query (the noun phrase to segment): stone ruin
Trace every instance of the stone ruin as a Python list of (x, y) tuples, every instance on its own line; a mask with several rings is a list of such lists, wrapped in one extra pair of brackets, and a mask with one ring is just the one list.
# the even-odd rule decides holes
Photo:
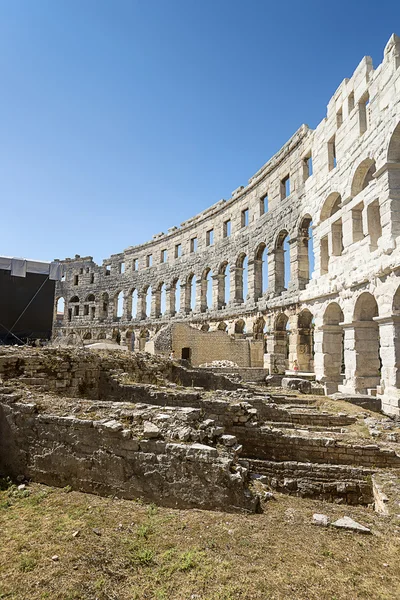
[(123, 347), (167, 356), (173, 349), (176, 357), (190, 360), (193, 366), (229, 359), (241, 368), (266, 368), (270, 375), (284, 374), (287, 369), (314, 373), (326, 393), (377, 397), (387, 414), (399, 415), (400, 381), (400, 100), (400, 38), (393, 34), (385, 48), (382, 62), (375, 70), (370, 57), (364, 57), (351, 77), (343, 80), (327, 106), (327, 115), (314, 131), (303, 124), (282, 149), (251, 177), (247, 185), (236, 188), (229, 200), (222, 200), (196, 216), (138, 246), (132, 246), (97, 265), (90, 256), (61, 260), (65, 275), (57, 287), (53, 338), (59, 343), (77, 345), (115, 341)]
[(209, 368), (190, 368), (185, 361), (174, 361), (146, 353), (130, 353), (85, 349), (28, 348), (1, 348), (0, 355), (0, 474), (20, 480), (28, 479), (54, 486), (68, 486), (81, 491), (130, 499), (137, 498), (170, 507), (256, 512), (262, 509), (263, 501), (278, 492), (350, 504), (375, 505), (376, 510), (386, 514), (397, 509), (400, 460), (400, 428), (394, 419), (342, 403), (353, 410), (340, 412), (324, 406), (321, 396), (306, 395), (261, 384), (242, 381)]
[[(63, 279), (56, 286), (52, 348), (2, 348), (0, 354), (0, 474), (99, 494), (153, 501), (165, 506), (256, 512), (275, 491), (343, 503), (370, 505), (385, 515), (399, 509), (399, 481), (400, 309), (400, 38), (393, 34), (385, 48), (383, 62), (374, 70), (371, 58), (365, 57), (350, 78), (343, 80), (328, 105), (326, 118), (313, 130), (305, 125), (243, 186), (202, 213), (138, 246), (130, 247), (97, 265), (89, 256), (62, 260)], [(338, 402), (338, 398), (351, 400), (356, 406)]]

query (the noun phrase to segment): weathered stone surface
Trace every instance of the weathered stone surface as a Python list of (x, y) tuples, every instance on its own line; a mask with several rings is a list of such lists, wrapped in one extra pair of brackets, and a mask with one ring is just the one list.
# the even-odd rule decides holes
[(145, 421), (143, 425), (143, 432), (146, 438), (157, 438), (160, 434), (160, 430), (156, 425), (151, 422), (147, 421)]
[(358, 523), (349, 517), (345, 516), (345, 517), (339, 519), (332, 523), (332, 526), (340, 529), (344, 529), (364, 534), (370, 534), (372, 533), (370, 529)]
[(311, 391), (311, 382), (305, 379), (298, 378), (292, 377), (288, 378), (282, 378), (282, 387), (287, 389), (300, 391), (302, 393), (309, 394)]
[(315, 513), (313, 516), (313, 524), (320, 526), (327, 527), (329, 524), (329, 519), (327, 515)]

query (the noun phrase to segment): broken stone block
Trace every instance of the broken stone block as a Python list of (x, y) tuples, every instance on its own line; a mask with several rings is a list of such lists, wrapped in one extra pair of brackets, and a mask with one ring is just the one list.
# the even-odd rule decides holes
[(307, 394), (311, 393), (311, 382), (305, 379), (290, 377), (286, 377), (282, 379), (282, 387), (288, 389), (292, 390), (296, 390), (302, 393)]
[(143, 425), (143, 432), (145, 437), (150, 438), (157, 438), (160, 434), (160, 430), (156, 425), (151, 422), (147, 421), (145, 421)]
[(329, 524), (329, 520), (328, 516), (323, 514), (316, 513), (314, 514), (313, 515), (313, 524), (320, 526), (327, 527)]
[(226, 435), (222, 435), (220, 439), (221, 443), (229, 447), (231, 446), (235, 446), (237, 444), (237, 440), (236, 436), (225, 434)]
[(358, 523), (350, 517), (345, 516), (332, 523), (332, 526), (340, 529), (344, 529), (360, 533), (367, 534), (371, 534), (371, 530), (368, 528)]

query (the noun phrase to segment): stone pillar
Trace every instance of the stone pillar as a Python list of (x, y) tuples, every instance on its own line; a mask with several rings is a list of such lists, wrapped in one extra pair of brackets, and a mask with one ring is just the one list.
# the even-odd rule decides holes
[(339, 386), (339, 391), (346, 393), (357, 393), (366, 394), (368, 389), (376, 389), (380, 382), (379, 369), (380, 366), (378, 354), (379, 342), (379, 332), (377, 324), (373, 321), (368, 320), (342, 324), (345, 332), (344, 345), (345, 379), (343, 385)]
[(138, 296), (137, 305), (138, 306), (137, 317), (142, 320), (147, 318), (146, 311), (146, 297), (147, 293), (142, 291), (138, 292)]
[(277, 248), (279, 249), (274, 249), (268, 252), (268, 261), (269, 283), (269, 291), (274, 295), (279, 295), (284, 289), (284, 281), (282, 284), (282, 271), (284, 274), (284, 255), (283, 248)]
[(151, 312), (150, 316), (152, 319), (155, 318), (159, 318), (161, 313), (161, 289), (153, 289), (152, 287), (151, 306)]
[(230, 272), (230, 292), (229, 305), (234, 306), (236, 303), (236, 267), (232, 266), (231, 265)]
[[(289, 347), (288, 354), (288, 363), (287, 368), (292, 370), (294, 366), (294, 360), (298, 360), (298, 326), (297, 328), (298, 315), (290, 315), (288, 323), (289, 327), (285, 330), (286, 338), (286, 344), (288, 343)], [(299, 368), (301, 369), (299, 363)]]
[(191, 311), (191, 282), (185, 282), (181, 284), (180, 303), (180, 314), (189, 314)]
[[(255, 266), (256, 261), (253, 259), (248, 258), (248, 298), (253, 302), (256, 298), (256, 284), (255, 280), (256, 276), (256, 264)], [(245, 303), (246, 302), (246, 298), (244, 298)]]
[(236, 266), (232, 269), (235, 275), (234, 280), (234, 291), (235, 293), (234, 300), (236, 304), (241, 304), (244, 302), (243, 293), (243, 274), (244, 268)]
[(375, 317), (374, 320), (379, 324), (380, 346), (380, 354), (382, 362), (381, 377), (381, 389), (379, 390), (384, 411), (390, 414), (400, 415), (400, 399), (400, 315), (392, 315), (385, 317)]
[(314, 368), (317, 381), (324, 383), (325, 391), (327, 395), (332, 394), (338, 391), (338, 387), (342, 382), (343, 378), (342, 374), (343, 350), (342, 346), (343, 328), (339, 325), (323, 325), (314, 331), (314, 348), (315, 352), (314, 363)]
[(198, 313), (199, 312), (205, 312), (206, 308), (206, 304), (203, 299), (204, 281), (202, 278), (198, 278), (200, 279), (196, 279), (196, 299), (195, 308), (194, 312)]
[(289, 287), (293, 289), (304, 289), (309, 281), (309, 267), (308, 244), (309, 239), (308, 235), (299, 234), (296, 238), (292, 238), (289, 240), (290, 254), (290, 271), (291, 269)]
[(176, 287), (174, 284), (170, 284), (172, 285), (166, 287), (166, 309), (165, 316), (170, 317), (174, 316), (176, 311), (175, 309), (176, 299)]
[[(250, 280), (249, 283), (249, 288), (250, 297), (256, 301), (263, 296), (263, 283), (262, 279), (263, 275), (262, 270), (263, 265), (263, 261), (259, 259), (254, 259), (253, 263), (252, 278), (252, 284), (250, 287)], [(251, 286), (251, 292), (250, 290)]]
[(123, 318), (122, 316), (123, 320), (131, 320), (132, 318), (132, 293), (124, 293)]
[[(223, 274), (214, 274), (211, 279), (212, 291), (212, 307), (211, 305), (212, 310), (217, 310), (222, 308), (224, 304), (224, 286), (225, 282)], [(220, 300), (220, 290), (221, 286), (223, 288), (222, 297), (222, 303)]]
[(266, 335), (266, 366), (269, 370), (270, 374), (278, 373), (283, 375), (288, 366), (288, 362), (286, 358), (287, 352), (287, 330), (281, 331), (274, 331)]

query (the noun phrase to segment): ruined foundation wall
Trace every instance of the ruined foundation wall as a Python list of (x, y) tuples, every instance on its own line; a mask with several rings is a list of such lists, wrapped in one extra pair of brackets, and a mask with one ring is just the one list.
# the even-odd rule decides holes
[(130, 431), (96, 421), (37, 414), (34, 405), (18, 404), (9, 405), (0, 403), (0, 473), (4, 475), (20, 476), (49, 485), (62, 486), (70, 485), (73, 489), (103, 495), (110, 495), (130, 499), (139, 498), (169, 507), (194, 508), (231, 511), (244, 510), (252, 512), (257, 509), (257, 502), (247, 489), (247, 477), (244, 471), (232, 469), (232, 458), (218, 452), (215, 448), (198, 444), (169, 443), (159, 440), (133, 438)]

